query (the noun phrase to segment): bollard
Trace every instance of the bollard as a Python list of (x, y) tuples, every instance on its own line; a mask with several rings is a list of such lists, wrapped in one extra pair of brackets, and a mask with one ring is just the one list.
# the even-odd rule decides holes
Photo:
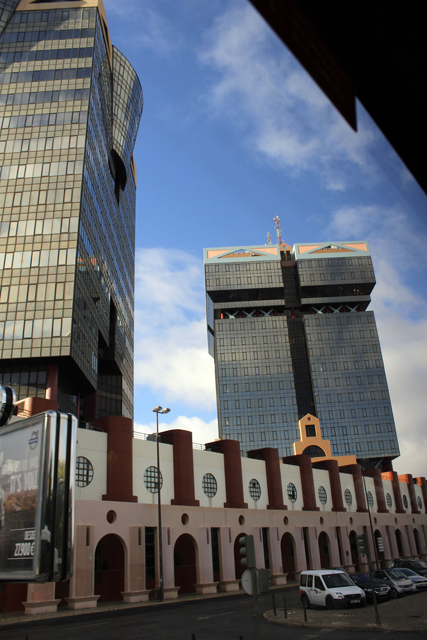
[(273, 610), (274, 616), (277, 616), (276, 604), (275, 595), (276, 594), (272, 594)]
[(307, 618), (305, 602), (305, 598), (303, 598), (302, 602), (304, 614), (304, 618), (305, 622), (307, 622)]
[(283, 597), (284, 609), (284, 616), (286, 620), (287, 618), (287, 612), (286, 597)]
[(191, 640), (196, 640), (196, 637), (194, 633), (193, 633), (191, 637)]

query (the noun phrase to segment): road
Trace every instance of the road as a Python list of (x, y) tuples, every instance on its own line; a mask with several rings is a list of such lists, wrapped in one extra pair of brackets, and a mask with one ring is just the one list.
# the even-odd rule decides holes
[[(32, 619), (27, 622), (0, 627), (0, 640), (180, 640), (254, 640), (254, 629), (252, 613), (252, 599), (248, 596), (237, 596), (185, 602), (174, 602), (158, 605), (92, 613), (37, 621)], [(389, 640), (420, 640), (420, 632), (406, 632), (360, 631), (290, 627), (286, 627), (268, 623), (260, 616), (259, 640), (310, 640), (316, 638), (320, 640)], [(275, 591), (277, 606), (283, 606), (283, 595), (287, 595), (287, 609), (300, 606), (297, 587)], [(272, 608), (271, 594), (259, 597), (259, 609), (260, 613)]]

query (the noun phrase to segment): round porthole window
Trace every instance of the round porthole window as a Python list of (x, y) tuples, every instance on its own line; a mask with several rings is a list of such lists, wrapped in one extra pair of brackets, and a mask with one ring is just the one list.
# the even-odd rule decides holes
[(158, 468), (154, 466), (150, 466), (145, 470), (144, 477), (144, 482), (145, 486), (149, 492), (153, 493), (157, 493), (159, 489), (159, 482), (161, 490), (163, 484), (163, 480), (161, 472), (159, 472)]
[(390, 493), (387, 493), (386, 496), (386, 503), (388, 508), (391, 508), (393, 503), (392, 504), (392, 499)]
[(320, 486), (318, 490), (318, 494), (319, 500), (321, 503), (321, 504), (325, 505), (327, 501), (327, 494), (326, 489), (322, 486)]
[(423, 507), (421, 498), (418, 495), (417, 500), (417, 505), (419, 510), (421, 511)]
[(345, 489), (344, 495), (346, 504), (349, 506), (351, 506), (352, 502), (352, 495), (350, 490), (349, 489)]
[(84, 487), (88, 486), (91, 482), (93, 478), (94, 472), (92, 464), (87, 458), (79, 455), (76, 459), (76, 483), (78, 487)]
[(408, 507), (408, 500), (406, 495), (403, 495), (403, 504), (405, 509), (409, 508)]
[(288, 498), (291, 503), (295, 503), (297, 499), (297, 490), (294, 484), (290, 482), (287, 486), (287, 494)]
[(372, 508), (374, 504), (374, 501), (372, 493), (369, 490), (367, 493), (367, 501), (370, 508)]
[(210, 473), (206, 473), (203, 477), (202, 482), (202, 487), (204, 492), (209, 498), (213, 498), (217, 492), (217, 482), (214, 476)]
[(252, 499), (256, 501), (260, 500), (261, 494), (261, 487), (259, 483), (256, 479), (251, 479), (249, 483), (249, 493)]

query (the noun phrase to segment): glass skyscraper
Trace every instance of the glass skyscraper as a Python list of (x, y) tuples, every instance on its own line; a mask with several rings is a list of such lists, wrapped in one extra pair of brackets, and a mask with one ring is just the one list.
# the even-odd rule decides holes
[(341, 242), (286, 245), (265, 245), (204, 249), (209, 352), (215, 360), (219, 437), (239, 440), (244, 451), (267, 447), (277, 447), (281, 456), (293, 455), (292, 443), (300, 438), (297, 421), (309, 413), (319, 417), (323, 436), (331, 441), (333, 455), (342, 456), (353, 454), (364, 467), (378, 466), (385, 470), (399, 453), (396, 432), (377, 330), (373, 312), (367, 310), (375, 279), (369, 248), (366, 242)]
[(133, 416), (133, 336), (136, 170), (132, 153), (143, 108), (142, 89), (136, 73), (124, 56), (111, 44), (102, 0), (39, 3), (26, 0), (19, 2), (0, 0), (0, 383), (13, 386), (19, 398), (38, 396), (57, 400), (61, 411), (69, 411), (88, 421), (107, 415)]

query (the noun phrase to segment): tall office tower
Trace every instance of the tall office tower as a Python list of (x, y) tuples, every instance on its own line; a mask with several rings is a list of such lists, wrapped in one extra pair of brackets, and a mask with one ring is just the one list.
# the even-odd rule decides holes
[(142, 110), (142, 89), (137, 75), (123, 55), (111, 45), (102, 0), (53, 1), (25, 0), (18, 2), (0, 1), (0, 383), (13, 385), (19, 397), (36, 396), (58, 400), (60, 410), (69, 411), (87, 421), (108, 415), (133, 416), (133, 325), (136, 171), (132, 155)]
[(239, 440), (243, 450), (277, 446), (281, 456), (293, 455), (292, 443), (299, 439), (298, 420), (309, 412), (320, 419), (323, 436), (331, 441), (333, 456), (353, 454), (364, 467), (377, 466), (388, 471), (392, 459), (399, 455), (396, 432), (378, 336), (373, 312), (367, 310), (375, 279), (367, 242), (296, 244), (293, 249), (285, 244), (204, 249), (209, 352), (215, 360), (219, 437)]

